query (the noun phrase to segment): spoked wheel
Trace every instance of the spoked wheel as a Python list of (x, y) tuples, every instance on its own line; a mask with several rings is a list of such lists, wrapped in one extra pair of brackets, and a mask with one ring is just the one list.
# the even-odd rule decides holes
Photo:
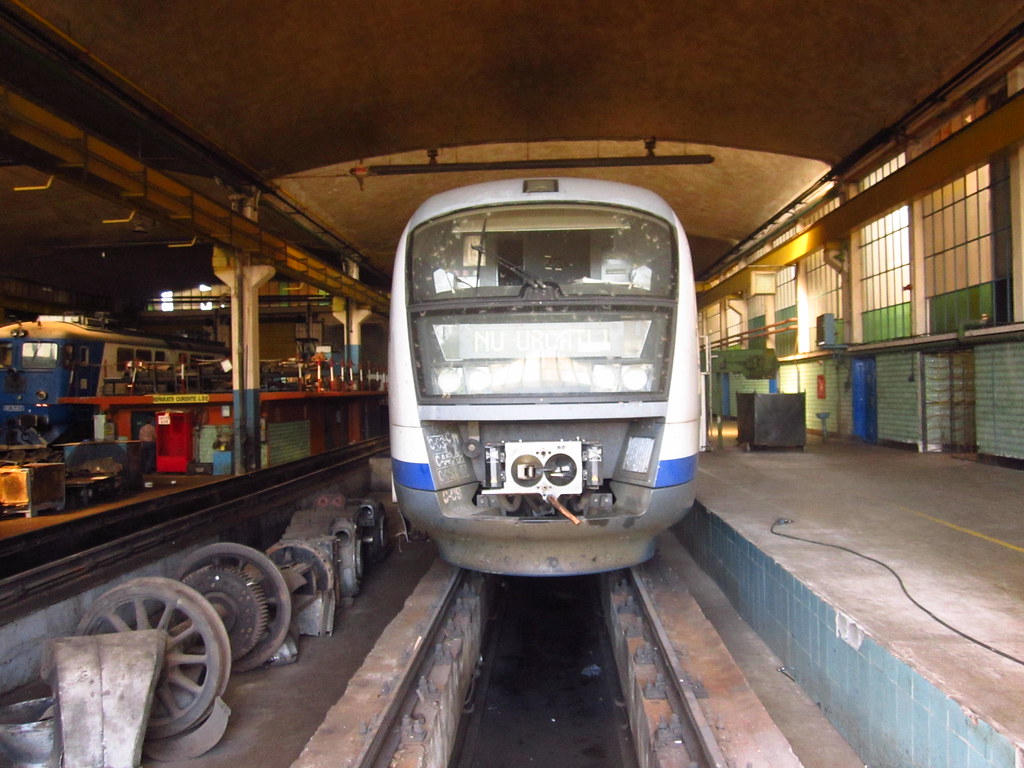
[(292, 603), (289, 589), (282, 574), (273, 561), (263, 553), (248, 546), (230, 542), (220, 542), (197, 550), (186, 557), (179, 569), (180, 578), (186, 578), (191, 574), (205, 568), (214, 566), (243, 574), (247, 582), (258, 586), (262, 592), (265, 609), (265, 622), (250, 650), (233, 662), (236, 671), (246, 671), (257, 668), (270, 659), (285, 640), (292, 617)]
[(133, 579), (109, 590), (91, 605), (78, 624), (78, 635), (88, 635), (157, 629), (164, 630), (168, 636), (163, 670), (159, 677), (153, 700), (147, 731), (147, 738), (164, 738), (182, 733), (206, 718), (217, 699), (226, 689), (231, 669), (230, 643), (222, 622), (214, 608), (195, 590), (175, 580), (158, 577)]

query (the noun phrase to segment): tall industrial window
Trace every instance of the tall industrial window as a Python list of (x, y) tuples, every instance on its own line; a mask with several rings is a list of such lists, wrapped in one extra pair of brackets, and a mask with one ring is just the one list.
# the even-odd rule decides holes
[(735, 346), (739, 344), (739, 337), (743, 330), (743, 315), (731, 306), (727, 306), (725, 312), (725, 323), (726, 337), (730, 342), (730, 346)]
[(887, 161), (861, 179), (858, 184), (858, 191), (862, 192), (875, 184), (905, 165), (906, 161), (906, 153), (900, 153)]
[(782, 357), (797, 353), (797, 337), (796, 322), (792, 323), (792, 330), (785, 322), (797, 316), (797, 268), (794, 264), (780, 269), (776, 274), (775, 315), (774, 320), (776, 333), (775, 338), (775, 347), (777, 356)]
[(986, 165), (927, 195), (923, 200), (923, 237), (925, 260), (925, 289), (928, 302), (929, 330), (934, 333), (956, 330), (962, 323), (994, 317), (993, 255), (992, 250), (992, 201), (990, 191), (990, 168)]
[(863, 342), (869, 342), (908, 337), (911, 331), (910, 292), (911, 282), (909, 237), (909, 207), (905, 206), (872, 222), (860, 230), (860, 243), (859, 254), (861, 269)]
[(826, 262), (824, 250), (818, 250), (805, 260), (807, 300), (808, 307), (811, 317), (816, 318), (824, 314), (832, 314), (837, 322), (837, 342), (842, 343), (842, 303), (840, 274)]
[(708, 337), (708, 342), (711, 347), (716, 347), (721, 339), (720, 315), (719, 306), (715, 304), (704, 309), (700, 314), (702, 328), (701, 332)]
[(768, 323), (767, 318), (767, 301), (765, 296), (759, 294), (750, 297), (747, 302), (747, 323), (748, 341), (746, 346), (751, 349), (766, 349), (767, 341), (765, 327)]

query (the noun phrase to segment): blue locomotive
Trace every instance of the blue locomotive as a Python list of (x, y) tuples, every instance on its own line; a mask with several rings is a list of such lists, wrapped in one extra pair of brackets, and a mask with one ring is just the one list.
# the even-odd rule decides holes
[(223, 345), (175, 337), (165, 337), (111, 328), (103, 320), (83, 317), (41, 316), (35, 321), (10, 324), (0, 328), (0, 413), (2, 417), (0, 445), (47, 444), (60, 440), (78, 440), (92, 435), (92, 405), (61, 403), (62, 398), (91, 397), (106, 394), (143, 394), (180, 391), (196, 384), (197, 365), (221, 361), (226, 356)]

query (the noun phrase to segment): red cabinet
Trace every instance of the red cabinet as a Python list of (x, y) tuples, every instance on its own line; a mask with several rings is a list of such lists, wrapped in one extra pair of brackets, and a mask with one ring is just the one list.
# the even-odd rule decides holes
[(157, 452), (157, 473), (186, 473), (193, 458), (193, 421), (191, 412), (157, 412), (157, 438), (156, 442)]

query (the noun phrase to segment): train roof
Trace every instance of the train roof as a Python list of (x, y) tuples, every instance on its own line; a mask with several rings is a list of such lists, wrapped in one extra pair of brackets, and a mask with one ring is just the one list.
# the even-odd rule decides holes
[[(226, 348), (222, 344), (176, 336), (148, 333), (138, 330), (113, 327), (98, 319), (75, 316), (40, 316), (37, 320), (12, 323), (0, 327), (0, 340), (11, 338), (20, 338), (50, 340), (67, 339), (71, 340), (156, 346), (164, 346), (168, 348), (226, 354)], [(15, 334), (19, 329), (25, 333)]]
[[(623, 183), (576, 177), (548, 177), (532, 179), (517, 178), (477, 184), (450, 190), (429, 198), (414, 213), (408, 225), (409, 230), (425, 221), (459, 210), (491, 205), (539, 202), (589, 203), (619, 205), (652, 213), (677, 224), (678, 219), (674, 211), (662, 197), (647, 189)], [(527, 182), (532, 182), (545, 191), (530, 191)], [(546, 191), (552, 187), (555, 191)]]

